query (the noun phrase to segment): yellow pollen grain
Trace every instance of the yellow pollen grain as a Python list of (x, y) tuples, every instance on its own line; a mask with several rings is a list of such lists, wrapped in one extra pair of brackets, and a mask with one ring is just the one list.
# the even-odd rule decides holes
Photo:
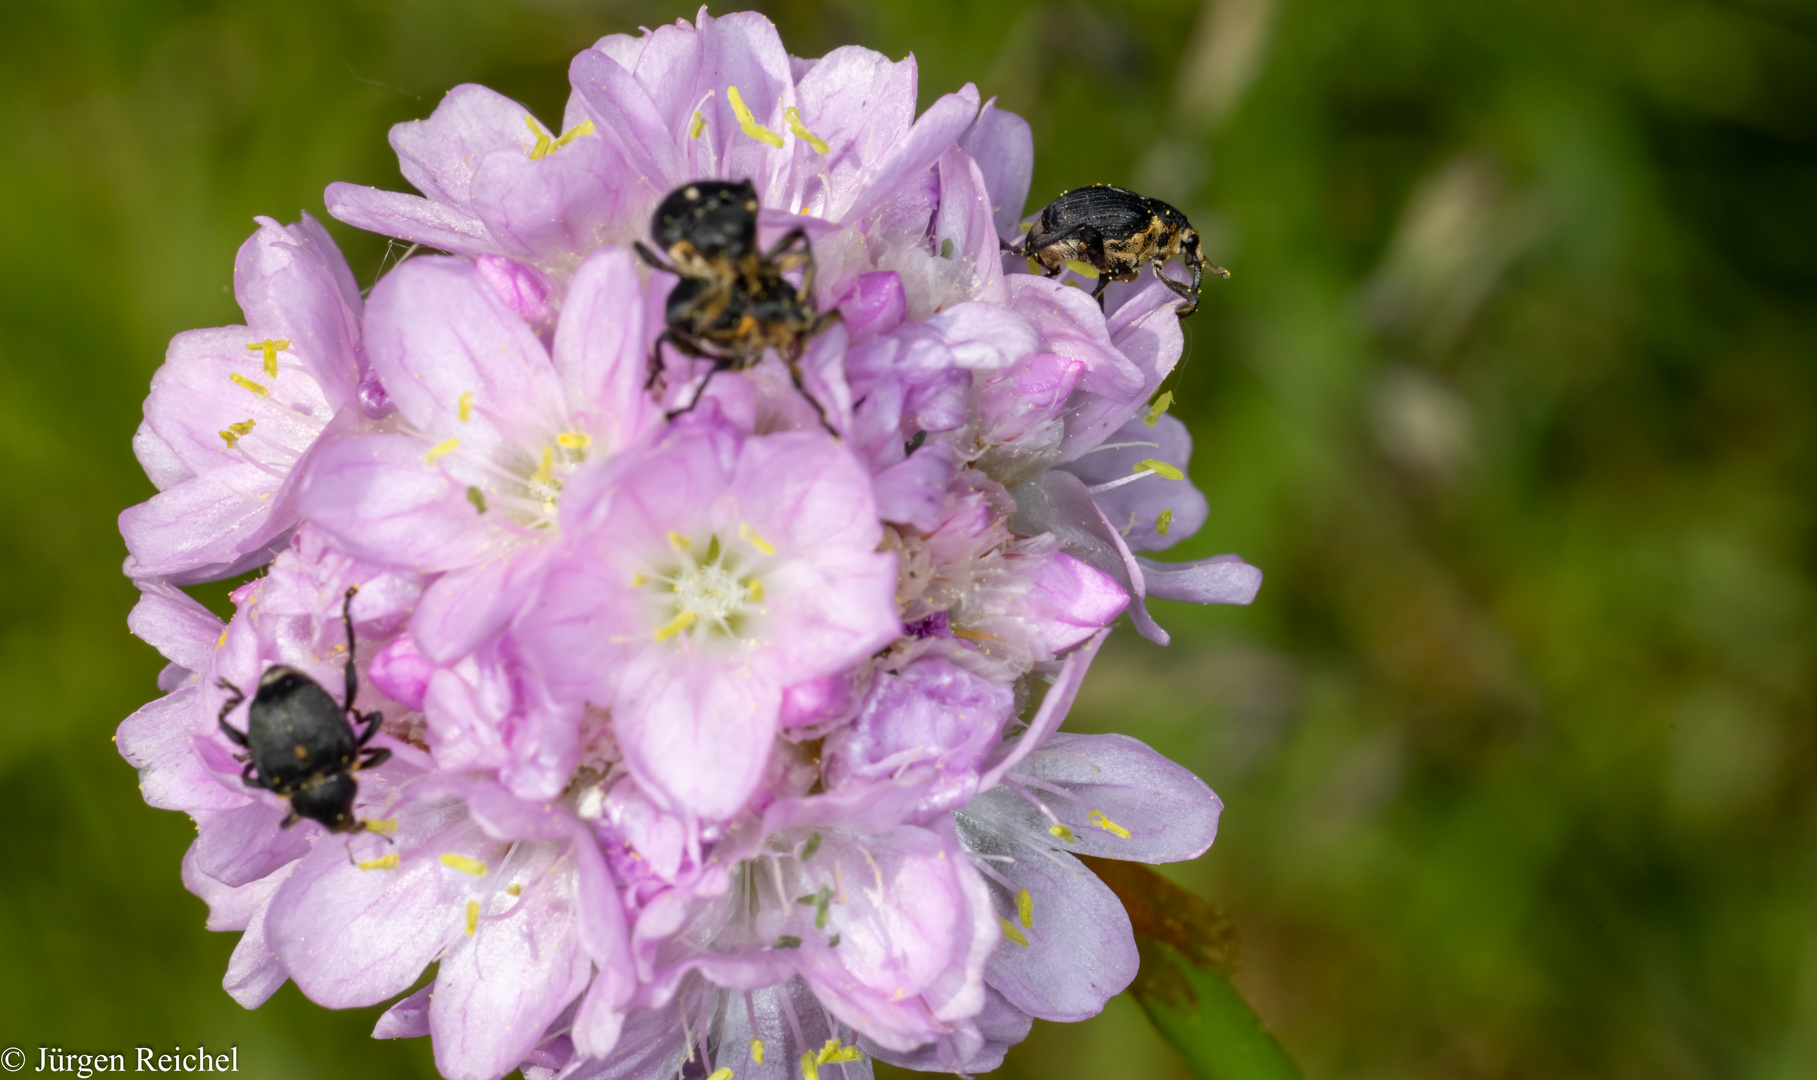
[(1131, 835), (1130, 831), (1111, 820), (1099, 810), (1092, 810), (1088, 816), (1092, 823), (1100, 828), (1117, 836), (1122, 839), (1128, 839)]
[(785, 109), (784, 114), (785, 119), (792, 133), (810, 146), (818, 153), (824, 155), (830, 151), (830, 147), (825, 141), (814, 135), (803, 125), (797, 107), (790, 106)]
[(455, 451), (460, 446), (460, 439), (456, 437), (447, 439), (431, 448), (425, 456), (426, 463), (433, 464), (440, 458)]
[(367, 831), (387, 835), (395, 835), (398, 830), (397, 820), (392, 818), (384, 819), (366, 819), (363, 823)]
[(542, 450), (539, 466), (531, 476), (529, 482), (534, 485), (548, 485), (553, 479), (552, 471), (554, 447), (546, 445)]
[(583, 451), (589, 448), (591, 443), (591, 437), (585, 433), (577, 432), (565, 432), (557, 435), (557, 444), (566, 449), (576, 451)]
[(690, 538), (671, 530), (667, 534), (668, 542), (679, 551), (686, 551), (690, 550), (692, 546), (692, 542)]
[(759, 1039), (752, 1039), (750, 1042), (750, 1051), (751, 1057), (754, 1063), (759, 1065), (763, 1064), (764, 1046), (763, 1040)]
[(381, 857), (362, 861), (356, 864), (360, 870), (391, 870), (397, 868), (400, 863), (400, 856), (395, 853), (389, 853)]
[(1156, 521), (1156, 530), (1158, 534), (1164, 536), (1168, 534), (1173, 519), (1174, 511), (1170, 508), (1165, 508), (1158, 514)]
[(1183, 480), (1184, 473), (1178, 468), (1165, 462), (1150, 458), (1138, 462), (1132, 469), (1132, 473), (1142, 472), (1149, 469), (1166, 480)]
[(483, 862), (454, 853), (447, 853), (440, 856), (439, 860), (442, 865), (479, 877), (485, 876), (488, 871), (487, 865)]
[(262, 397), (270, 396), (268, 388), (236, 372), (229, 375), (230, 381)]
[(1056, 823), (1048, 828), (1049, 834), (1054, 836), (1069, 844), (1077, 843), (1074, 835), (1068, 826)]
[(706, 1080), (733, 1080), (734, 1073), (731, 1068), (722, 1066), (708, 1076)]
[(630, 586), (634, 588), (641, 587), (649, 582), (647, 576), (640, 572), (635, 572), (630, 581)]
[(461, 394), (458, 400), (458, 417), (461, 423), (470, 422), (474, 395), (472, 390)]
[(245, 347), (250, 351), (258, 351), (262, 353), (263, 368), (267, 376), (276, 379), (278, 372), (277, 352), (288, 349), (291, 343), (287, 340), (268, 339), (264, 341), (249, 344)]
[(816, 1056), (816, 1061), (819, 1065), (848, 1063), (862, 1060), (863, 1054), (854, 1046), (841, 1046), (837, 1038), (829, 1038)]
[(748, 524), (741, 523), (739, 529), (740, 538), (767, 556), (775, 556), (776, 549), (755, 532)]
[(700, 137), (705, 125), (705, 118), (701, 111), (696, 110), (694, 114), (689, 136), (690, 140), (696, 140)]
[(734, 86), (727, 86), (727, 100), (731, 105), (743, 131), (747, 135), (759, 141), (776, 148), (780, 148), (785, 144), (780, 135), (757, 123), (753, 114), (744, 102), (738, 88)]
[(1171, 391), (1167, 391), (1155, 399), (1145, 419), (1146, 426), (1154, 427), (1160, 418), (1172, 404), (1174, 396)]
[(764, 599), (764, 591), (761, 579), (753, 578), (748, 584), (747, 588), (749, 597), (753, 603), (762, 603)]
[(1008, 920), (1000, 917), (999, 922), (1006, 939), (1026, 948), (1030, 944), (1020, 929)]
[(1032, 897), (1027, 889), (1021, 889), (1015, 897), (1018, 910), (1018, 919), (1023, 928), (1032, 928), (1032, 920), (1033, 904)]
[(655, 631), (654, 640), (660, 642), (667, 640), (692, 626), (697, 620), (697, 614), (692, 611), (684, 611)]
[(477, 900), (470, 899), (466, 906), (466, 935), (471, 936), (475, 934), (479, 922), (480, 906)]
[(239, 439), (252, 431), (256, 422), (250, 418), (244, 421), (231, 424), (226, 429), (219, 431), (219, 435), (230, 449), (235, 447)]

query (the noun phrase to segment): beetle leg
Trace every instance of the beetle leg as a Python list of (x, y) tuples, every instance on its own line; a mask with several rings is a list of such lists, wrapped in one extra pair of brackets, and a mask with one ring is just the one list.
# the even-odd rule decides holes
[(220, 729), (232, 742), (241, 747), (249, 749), (250, 747), (248, 735), (228, 725), (224, 714), (218, 723)]
[(389, 748), (380, 747), (364, 750), (353, 768), (358, 769), (374, 768), (388, 760), (392, 753)]
[(358, 678), (355, 660), (356, 639), (350, 613), (352, 600), (359, 588), (357, 584), (347, 589), (344, 595), (342, 618), (347, 639), (348, 660), (345, 666), (345, 682), (344, 709), (351, 715), (357, 715), (354, 711), (354, 702), (358, 689)]
[(666, 263), (640, 240), (634, 242), (634, 249), (643, 260), (653, 268), (681, 276), (678, 270)]
[[(1164, 274), (1164, 262), (1155, 262), (1150, 265), (1155, 277), (1177, 295), (1196, 304), (1198, 294), (1196, 286), (1190, 286)], [(1195, 268), (1195, 280), (1200, 276)]]
[(790, 355), (784, 357), (794, 387), (814, 408), (822, 426), (832, 438), (839, 439), (839, 434), (831, 424), (825, 410), (821, 404), (807, 389), (799, 364), (802, 347), (799, 340)]
[(243, 747), (249, 746), (246, 736), (228, 726), (225, 721), (228, 715), (245, 700), (245, 694), (235, 685), (224, 677), (217, 680), (217, 686), (228, 691), (231, 696), (223, 706), (218, 716), (218, 723), (234, 742)]
[(1104, 294), (1113, 277), (1109, 273), (1100, 272), (1097, 284), (1091, 294), (1092, 299), (1096, 302), (1102, 313), (1104, 309)]
[[(765, 257), (768, 261), (775, 261), (797, 242), (807, 243), (807, 236), (804, 229), (798, 226), (786, 233), (772, 247)], [(807, 250), (811, 253), (811, 247)]]
[(364, 747), (378, 731), (383, 719), (382, 714), (377, 710), (363, 715), (354, 714), (356, 719), (366, 725), (363, 731), (358, 736), (355, 743), (356, 747)]
[(301, 819), (293, 808), (287, 814), (280, 824), (281, 828), (288, 829)]

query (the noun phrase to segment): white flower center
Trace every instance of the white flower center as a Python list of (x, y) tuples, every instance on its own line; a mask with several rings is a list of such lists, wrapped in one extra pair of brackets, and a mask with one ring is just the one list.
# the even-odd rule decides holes
[(753, 569), (775, 550), (746, 526), (740, 528), (738, 550), (729, 550), (716, 535), (710, 537), (703, 551), (687, 536), (670, 533), (670, 546), (680, 558), (670, 563), (667, 572), (634, 576), (632, 586), (652, 589), (656, 615), (655, 640), (659, 642), (682, 635), (696, 641), (711, 637), (739, 638), (751, 616), (762, 613), (764, 597), (763, 577)]

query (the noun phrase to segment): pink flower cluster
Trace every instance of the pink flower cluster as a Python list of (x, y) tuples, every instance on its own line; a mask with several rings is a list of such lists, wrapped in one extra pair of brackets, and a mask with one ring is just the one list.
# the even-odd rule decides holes
[[(391, 141), (418, 196), (334, 184), (327, 205), (338, 219), (449, 253), (406, 258), (364, 297), (322, 226), (261, 220), (234, 267), (245, 324), (178, 335), (154, 380), (134, 449), (160, 493), (120, 518), (141, 597), (130, 627), (169, 659), (159, 697), (124, 722), (117, 738), (151, 805), (188, 812), (199, 826), (182, 877), (209, 906), (209, 928), (242, 931), (225, 988), (253, 1008), (288, 980), (329, 1008), (393, 1003), (374, 1036), (428, 1036), (448, 1078), (592, 1078), (870, 1076), (870, 1056), (928, 1070), (987, 1071), (1041, 1019), (1094, 1016), (1137, 969), (1128, 916), (1074, 854), (1157, 862), (1195, 857), (1213, 841), (1220, 804), (1203, 782), (1131, 738), (1056, 732), (1093, 656), (1119, 614), (1163, 644), (1145, 598), (1246, 604), (1261, 575), (1233, 555), (1184, 565), (1145, 559), (1200, 527), (1207, 503), (1185, 478), (1188, 431), (1150, 401), (1182, 352), (1175, 296), (1156, 282), (1112, 286), (1104, 313), (1074, 285), (1033, 275), (999, 247), (1018, 233), (1033, 157), (1028, 125), (964, 88), (915, 117), (916, 67), (855, 47), (811, 61), (790, 57), (764, 17), (699, 20), (601, 40), (572, 62), (573, 95), (558, 130), (483, 86), (455, 88), (427, 120), (395, 127)], [(703, 177), (753, 180), (764, 241), (804, 227), (820, 264), (816, 300), (842, 317), (811, 340), (800, 364), (825, 426), (776, 358), (711, 379), (698, 407), (669, 419), (645, 382), (672, 277), (643, 268), (628, 250), (670, 190)], [(285, 828), (286, 800), (249, 786), (217, 721), (229, 693), (286, 664), (338, 695), (347, 662), (362, 672), (357, 708), (382, 712), (385, 763), (356, 773), (361, 831), (343, 838), (310, 821)], [(177, 587), (256, 569), (226, 625)], [(343, 644), (342, 598), (353, 585), (354, 657)]]

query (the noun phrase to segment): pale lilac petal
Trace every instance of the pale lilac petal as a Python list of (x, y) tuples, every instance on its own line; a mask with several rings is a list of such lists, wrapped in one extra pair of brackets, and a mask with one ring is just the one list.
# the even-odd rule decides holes
[(424, 592), (411, 623), (412, 633), (423, 654), (435, 661), (447, 664), (469, 653), (507, 624), (528, 601), (552, 552), (552, 544), (527, 546), (507, 556), (470, 568), (450, 572), (435, 580)]
[(490, 154), (478, 163), (471, 189), (476, 213), (494, 239), (529, 258), (552, 261), (561, 254), (582, 254), (621, 233), (628, 208), (623, 190), (632, 183), (614, 146), (596, 131), (578, 138), (535, 161), (518, 148)]
[[(702, 12), (697, 21), (700, 49), (699, 88), (718, 90), (701, 108), (707, 123), (700, 140), (688, 140), (687, 151), (694, 157), (694, 174), (752, 179), (764, 204), (781, 205), (787, 196), (775, 183), (785, 172), (794, 135), (783, 119), (783, 110), (796, 104), (792, 68), (777, 30), (768, 17), (758, 12), (736, 12), (716, 19)], [(743, 132), (730, 103), (726, 88), (734, 85), (756, 121), (785, 139), (785, 146), (777, 150)], [(715, 168), (711, 173), (700, 168), (709, 160)]]
[[(1115, 345), (1102, 314), (1087, 292), (1038, 275), (1016, 274), (1005, 277), (1012, 307), (1032, 323), (1040, 335), (1039, 350), (1078, 359), (1084, 367), (1079, 386), (1090, 393), (1127, 405), (1132, 413), (1146, 398), (1144, 372)], [(1118, 424), (1131, 415), (1125, 412)]]
[(324, 194), (326, 209), (331, 216), (350, 225), (386, 236), (396, 237), (426, 247), (459, 255), (508, 254), (504, 246), (494, 239), (478, 217), (457, 208), (418, 196), (343, 182), (329, 184)]
[[(1068, 463), (1065, 468), (1091, 487), (1125, 481), (1092, 497), (1108, 521), (1116, 523), (1131, 551), (1159, 551), (1195, 534), (1209, 516), (1207, 500), (1188, 479), (1175, 480), (1156, 475), (1130, 481), (1142, 460), (1153, 459), (1186, 471), (1191, 451), (1191, 438), (1184, 424), (1172, 415), (1162, 415), (1152, 427), (1141, 416), (1128, 422), (1109, 437), (1105, 448), (1097, 449)], [(1169, 512), (1169, 529), (1163, 536), (1156, 526), (1162, 512)]]
[(1060, 460), (1070, 460), (1089, 452), (1108, 439), (1109, 435), (1139, 414), (1178, 361), (1183, 351), (1184, 339), (1176, 309), (1180, 298), (1159, 282), (1148, 280), (1145, 286), (1125, 303), (1111, 311), (1105, 323), (1113, 343), (1140, 376), (1139, 385), (1125, 393), (1123, 389), (1099, 391), (1099, 396), (1084, 400), (1067, 415), (1067, 432)]
[(287, 228), (269, 217), (257, 218), (261, 229), (244, 243), (235, 261), (235, 291), (249, 326), (257, 330), (259, 337), (284, 340), (320, 389), (331, 412), (351, 401), (360, 374), (355, 354), (358, 342), (361, 299), (344, 258), (320, 224), (305, 213), (298, 224)]
[(874, 50), (847, 45), (828, 53), (797, 81), (796, 94), (804, 127), (828, 144), (829, 153), (805, 159), (812, 169), (796, 169), (804, 182), (793, 195), (797, 211), (835, 219), (856, 194), (867, 164), (885, 156), (913, 126), (916, 101), (917, 68), (912, 56), (895, 63)]
[[(502, 441), (513, 446), (539, 446), (561, 430), (564, 413), (560, 385), (546, 351), (529, 326), (507, 307), (472, 264), (453, 258), (421, 257), (409, 260), (385, 276), (373, 290), (366, 313), (366, 353), (395, 407), (432, 445), (454, 437), (470, 449)], [(470, 395), (467, 421), (460, 420), (463, 395)]]
[(589, 453), (603, 455), (625, 449), (654, 421), (655, 411), (645, 387), (649, 337), (641, 317), (641, 282), (632, 255), (623, 249), (607, 248), (596, 252), (581, 264), (570, 285), (554, 340), (554, 364), (573, 415), (593, 441)]
[(728, 678), (721, 664), (709, 661), (689, 663), (643, 653), (621, 673), (614, 724), (628, 766), (666, 809), (717, 821), (731, 818), (741, 809), (763, 775), (777, 722), (781, 690), (762, 678)]
[(956, 471), (951, 449), (945, 444), (929, 444), (920, 448), (914, 454), (879, 472), (873, 479), (873, 490), (879, 518), (885, 521), (906, 524), (929, 534), (939, 527), (942, 519), (945, 492)]
[(505, 256), (495, 255), (480, 255), (474, 259), (474, 266), (508, 308), (530, 323), (537, 323), (553, 316), (555, 312), (551, 302), (552, 287), (548, 277), (534, 267)]
[(238, 931), (246, 929), (255, 919), (262, 920), (265, 908), (284, 875), (275, 873), (257, 881), (235, 886), (226, 885), (201, 872), (195, 865), (195, 844), (193, 843), (181, 862), (181, 875), (185, 887), (209, 906), (209, 914), (204, 925), (211, 931)]
[(603, 133), (612, 138), (632, 169), (650, 186), (663, 192), (685, 178), (681, 156), (674, 134), (644, 88), (624, 67), (603, 52), (589, 49), (577, 54), (570, 66), (570, 81)]
[(441, 957), (429, 1017), (438, 1071), (451, 1080), (495, 1080), (516, 1067), (539, 1042), (550, 1022), (586, 988), (593, 967), (579, 947), (570, 875), (551, 866), (559, 857), (559, 849), (551, 844), (521, 846), (492, 872), (523, 887), (517, 898), (499, 888), (482, 907), (476, 932), (455, 942)]
[(202, 671), (211, 658), (225, 626), (217, 616), (178, 588), (161, 582), (140, 581), (140, 599), (128, 617), (128, 627), (136, 636), (150, 644), (169, 660), (191, 671)]
[(297, 500), (302, 514), (335, 537), (338, 543), (355, 556), (376, 562), (433, 571), (469, 566), (499, 551), (506, 534), (468, 500), (464, 484), (425, 458), (423, 441), (402, 435), (374, 434), (341, 439), (320, 448)]
[(963, 137), (960, 145), (976, 162), (988, 193), (992, 216), (998, 232), (1004, 240), (1015, 240), (1031, 183), (1034, 149), (1031, 129), (1024, 118), (996, 107), (996, 97), (984, 103), (974, 125)]
[(195, 475), (194, 470), (181, 459), (174, 448), (152, 428), (149, 421), (142, 421), (134, 435), (132, 444), (135, 456), (151, 481), (161, 491), (173, 486)]
[[(1201, 856), (1215, 840), (1222, 802), (1199, 777), (1135, 739), (1119, 734), (1089, 735), (1059, 732), (1007, 773), (1008, 779), (1023, 785), (1072, 831), (1074, 842), (1064, 849), (1085, 855), (1153, 863), (1184, 861)], [(1045, 835), (1049, 820), (1026, 800), (1001, 787), (987, 795), (994, 821), (1013, 820), (1028, 835)], [(1050, 795), (1057, 788), (1071, 795)]]
[(396, 124), (388, 137), (399, 158), (399, 167), (406, 180), (436, 203), (463, 208), (471, 208), (470, 186), (477, 163), (493, 152), (511, 150), (527, 155), (536, 142), (525, 122), (529, 112), (520, 104), (484, 86), (464, 84), (451, 89), (438, 104), (430, 118)]
[(195, 749), (191, 729), (201, 691), (193, 686), (177, 690), (140, 708), (120, 725), (115, 738), (117, 747), (127, 762), (139, 770), (140, 791), (148, 804), (158, 808), (184, 810), (228, 810), (247, 804), (247, 795), (227, 787), (204, 763)]
[(973, 1021), (983, 1042), (968, 1060), (956, 1063), (943, 1060), (941, 1045), (934, 1043), (903, 1053), (893, 1052), (861, 1038), (859, 1047), (877, 1059), (903, 1068), (926, 1072), (951, 1072), (955, 1063), (961, 1065), (966, 1073), (978, 1074), (991, 1072), (1000, 1067), (1009, 1048), (1025, 1040), (1032, 1030), (1032, 1018), (987, 984), (985, 1007)]
[[(1007, 941), (995, 952), (985, 973), (990, 984), (1021, 1011), (1049, 1021), (1074, 1022), (1099, 1014), (1110, 997), (1123, 991), (1135, 977), (1139, 962), (1129, 918), (1118, 897), (1081, 863), (1064, 852), (1038, 853), (1017, 845), (1013, 861), (992, 866), (1012, 888), (1029, 893), (1032, 918), (1028, 927), (1019, 926), (1020, 909), (1016, 896), (1003, 887), (994, 890), (999, 916), (1019, 929), (1028, 944)], [(985, 854), (1001, 854), (988, 846), (980, 849)]]
[(1033, 625), (1032, 639), (1049, 655), (1060, 653), (1082, 642), (1093, 633), (1112, 622), (1128, 606), (1129, 596), (1114, 578), (1064, 553), (1058, 553), (1038, 570), (1033, 579), (1034, 588), (1028, 596), (1028, 619)]
[(256, 464), (242, 464), (203, 473), (122, 512), (118, 524), (130, 553), (126, 573), (137, 578), (161, 578), (178, 585), (228, 577), (268, 561), (289, 521), (273, 522), (270, 510), (278, 498), (281, 482)]
[(1001, 305), (1007, 301), (1008, 295), (1004, 280), (1000, 238), (991, 216), (991, 206), (984, 179), (976, 163), (962, 150), (955, 146), (942, 156), (937, 165), (940, 189), (939, 202), (932, 225), (932, 233), (943, 256), (950, 250), (952, 259), (960, 260), (969, 267), (971, 280), (964, 294), (974, 299)]
[(931, 168), (968, 128), (977, 114), (980, 100), (976, 87), (968, 82), (960, 91), (943, 96), (925, 111), (906, 135), (894, 143), (883, 156), (873, 159), (849, 187), (850, 194), (828, 206), (824, 216), (841, 223), (858, 223), (905, 182)]
[(265, 915), (275, 891), (275, 879), (259, 911), (249, 921), (230, 958), (222, 987), (241, 1006), (248, 1009), (258, 1008), (276, 992), (289, 977), (280, 959), (272, 949), (265, 930)]
[(391, 1006), (379, 1019), (372, 1034), (375, 1039), (415, 1038), (429, 1035), (431, 1031), (429, 1016), (430, 1003), (437, 985), (431, 983)]
[(1015, 765), (1049, 738), (1058, 728), (1065, 717), (1092, 661), (1108, 634), (1104, 629), (1067, 656), (1035, 715), (1022, 735), (998, 752), (980, 777), (979, 791), (987, 792)]
[(422, 710), (430, 678), (437, 669), (435, 662), (421, 654), (410, 635), (403, 633), (378, 652), (368, 664), (367, 679), (387, 697), (413, 711)]
[(484, 861), (485, 837), (461, 815), (449, 821), (447, 808), (428, 807), (399, 813), (398, 868), (362, 870), (350, 864), (341, 843), (321, 843), (302, 859), (280, 888), (266, 917), (266, 930), (274, 948), (304, 994), (320, 1004), (333, 1008), (359, 1007), (377, 1003), (408, 988), (431, 960), (463, 934), (469, 877), (438, 862), (440, 854), (451, 853)]
[(261, 879), (305, 855), (310, 849), (308, 826), (285, 829), (280, 825), (287, 811), (259, 800), (251, 800), (240, 806), (227, 809), (195, 809), (190, 812), (197, 822), (198, 836), (193, 850), (198, 871), (230, 886), (237, 886)]
[(1070, 473), (1049, 469), (1034, 480), (1011, 489), (1017, 505), (1014, 528), (1027, 536), (1051, 530), (1062, 542), (1067, 552), (1114, 578), (1130, 597), (1128, 612), (1138, 632), (1155, 643), (1165, 645), (1170, 638), (1152, 619), (1145, 608), (1146, 594), (1142, 570), (1116, 530), (1099, 511), (1082, 481)]
[(1249, 604), (1255, 599), (1262, 582), (1262, 570), (1244, 562), (1239, 555), (1225, 554), (1190, 563), (1170, 564), (1139, 558), (1148, 594), (1160, 599), (1203, 604)]

